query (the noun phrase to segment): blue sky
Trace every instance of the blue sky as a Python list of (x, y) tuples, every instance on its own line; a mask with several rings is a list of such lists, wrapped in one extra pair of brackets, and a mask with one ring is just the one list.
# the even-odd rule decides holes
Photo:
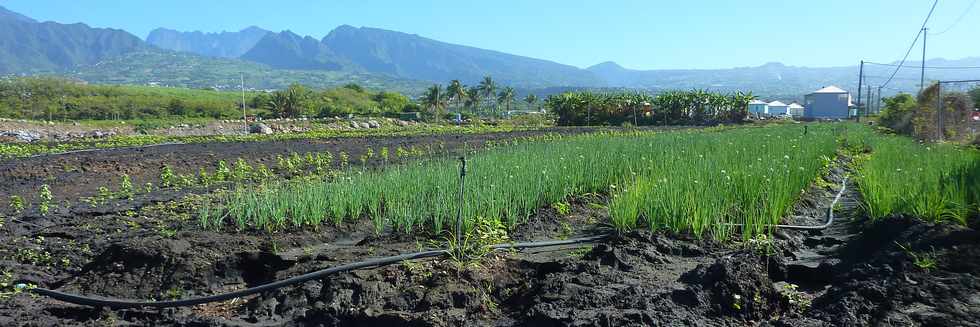
[[(337, 25), (369, 26), (417, 34), (434, 39), (555, 61), (581, 67), (611, 60), (634, 69), (719, 68), (754, 66), (776, 61), (790, 65), (815, 67), (853, 65), (863, 58), (874, 61), (893, 61), (901, 58), (931, 5), (932, 0), (710, 1), (616, 1), (541, 0), (451, 1), (420, 0), (406, 1), (355, 0), (314, 1), (286, 0), (269, 1), (183, 0), (154, 1), (124, 0), (0, 0), (0, 5), (40, 20), (66, 23), (83, 22), (93, 26), (121, 28), (143, 38), (156, 27), (212, 32), (239, 29), (252, 25), (275, 31), (288, 29), (300, 34), (321, 38)], [(980, 30), (980, 3), (946, 34), (929, 36), (928, 58), (941, 57), (952, 59), (980, 55), (980, 46), (975, 33)], [(929, 26), (937, 33), (952, 25), (974, 0), (941, 0)], [(917, 48), (914, 57), (922, 55)]]

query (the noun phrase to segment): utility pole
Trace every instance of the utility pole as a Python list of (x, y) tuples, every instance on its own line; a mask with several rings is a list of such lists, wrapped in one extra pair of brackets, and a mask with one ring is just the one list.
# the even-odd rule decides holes
[[(863, 74), (864, 60), (861, 60), (861, 62), (859, 72), (859, 82), (858, 86), (857, 107), (860, 112), (862, 98), (863, 78)], [(859, 111), (858, 114), (859, 116)]]
[(868, 112), (870, 108), (870, 104), (872, 103), (872, 94), (871, 85), (867, 85), (867, 92), (868, 100), (867, 105), (869, 108), (864, 111), (864, 115), (867, 117), (868, 116)]
[(248, 126), (245, 99), (244, 73), (242, 71), (241, 76), (241, 82), (242, 100), (243, 122), (245, 134), (249, 134)]
[(937, 139), (942, 142), (943, 138), (943, 111), (942, 88), (941, 90), (942, 82), (938, 80), (937, 85)]
[(881, 99), (881, 94), (882, 86), (879, 86), (877, 89), (877, 96), (875, 113), (878, 114), (880, 114)]
[(922, 50), (921, 72), (920, 79), (920, 94), (924, 88), (924, 75), (926, 63), (926, 37), (929, 29), (925, 26), (922, 30), (923, 41)]

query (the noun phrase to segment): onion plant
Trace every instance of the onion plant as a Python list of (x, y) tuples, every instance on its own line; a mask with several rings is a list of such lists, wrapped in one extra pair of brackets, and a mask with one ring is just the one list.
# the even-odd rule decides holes
[[(480, 220), (491, 219), (512, 227), (524, 221), (538, 209), (580, 194), (601, 193), (614, 195), (610, 208), (614, 224), (621, 228), (635, 228), (638, 215), (652, 228), (688, 229), (699, 234), (709, 230), (725, 232), (727, 222), (750, 224), (746, 230), (755, 233), (761, 231), (763, 224), (776, 222), (834, 152), (834, 130), (828, 125), (814, 125), (805, 137), (800, 126), (784, 125), (770, 127), (668, 132), (662, 133), (645, 131), (609, 132), (575, 136), (550, 135), (536, 140), (499, 145), (469, 156), (463, 210), (466, 229)], [(238, 229), (263, 229), (272, 231), (293, 227), (316, 226), (328, 221), (337, 224), (352, 219), (372, 219), (378, 231), (390, 227), (404, 231), (427, 228), (438, 232), (450, 227), (455, 218), (458, 203), (459, 163), (453, 158), (442, 158), (386, 167), (379, 170), (360, 170), (346, 165), (340, 176), (324, 180), (303, 180), (244, 186), (226, 195), (217, 207), (206, 207), (199, 218), (205, 227), (215, 228), (230, 220)]]
[(746, 238), (766, 232), (768, 225), (779, 223), (806, 188), (829, 163), (837, 148), (834, 128), (829, 125), (812, 125), (804, 136), (802, 127), (788, 126), (757, 129), (738, 129), (720, 133), (677, 133), (648, 141), (635, 151), (642, 153), (638, 167), (620, 189), (615, 191), (609, 207), (613, 225), (620, 230), (632, 229), (640, 225), (653, 229), (664, 229), (701, 235), (708, 233), (723, 239), (739, 229)]
[(863, 207), (873, 220), (898, 215), (908, 215), (935, 222), (948, 221), (966, 224), (970, 217), (976, 217), (980, 211), (980, 152), (974, 149), (962, 148), (948, 144), (923, 144), (906, 137), (882, 135), (867, 133), (865, 137), (873, 150), (870, 157), (860, 170), (859, 187), (863, 196)]

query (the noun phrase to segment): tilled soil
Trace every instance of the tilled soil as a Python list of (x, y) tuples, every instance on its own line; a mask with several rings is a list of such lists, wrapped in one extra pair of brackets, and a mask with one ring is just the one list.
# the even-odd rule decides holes
[[(250, 326), (288, 325), (301, 326), (636, 326), (659, 325), (682, 326), (851, 326), (878, 325), (973, 326), (980, 320), (980, 233), (967, 227), (935, 225), (900, 217), (871, 224), (859, 218), (857, 189), (850, 181), (831, 228), (817, 231), (778, 230), (769, 238), (721, 243), (682, 235), (643, 231), (614, 235), (593, 244), (490, 253), (479, 260), (460, 262), (444, 258), (403, 263), (333, 275), (323, 279), (231, 301), (170, 309), (107, 310), (74, 305), (26, 294), (4, 295), (0, 303), (0, 326), (115, 325)], [(392, 234), (377, 236), (369, 221), (275, 233), (200, 230), (189, 211), (198, 199), (194, 194), (175, 192), (154, 197), (114, 202), (93, 208), (64, 210), (32, 222), (8, 220), (0, 230), (0, 266), (9, 276), (3, 282), (31, 282), (41, 287), (85, 295), (142, 300), (180, 299), (238, 290), (337, 265), (440, 246), (440, 236)], [(608, 232), (604, 197), (594, 195), (573, 199), (571, 214), (561, 216), (552, 208), (541, 208), (529, 222), (508, 233), (514, 241), (557, 239)], [(831, 185), (810, 187), (788, 221), (806, 225), (820, 225), (846, 171), (836, 167), (826, 178)], [(915, 258), (933, 258), (934, 267), (923, 267)]]
[[(574, 127), (482, 134), (450, 134), (395, 137), (378, 136), (372, 137), (352, 137), (277, 141), (170, 144), (133, 148), (120, 148), (47, 155), (21, 159), (0, 160), (0, 213), (7, 209), (10, 196), (19, 196), (28, 204), (36, 202), (41, 185), (48, 184), (55, 203), (76, 202), (79, 198), (97, 196), (100, 187), (106, 187), (111, 190), (118, 190), (123, 174), (129, 175), (134, 186), (139, 188), (146, 183), (159, 184), (162, 166), (169, 166), (175, 173), (195, 176), (202, 167), (213, 172), (218, 162), (223, 160), (230, 166), (240, 157), (251, 165), (263, 164), (271, 168), (276, 166), (276, 156), (288, 157), (291, 153), (330, 152), (335, 156), (334, 165), (339, 165), (339, 152), (348, 154), (351, 164), (360, 164), (359, 159), (369, 148), (376, 153), (383, 147), (389, 148), (393, 159), (397, 148), (427, 147), (434, 152), (426, 155), (435, 156), (453, 153), (462, 149), (479, 149), (491, 142), (500, 142), (525, 137), (539, 136), (553, 133), (565, 135), (579, 134), (594, 131), (599, 128)], [(376, 155), (368, 164), (379, 164), (382, 160)]]

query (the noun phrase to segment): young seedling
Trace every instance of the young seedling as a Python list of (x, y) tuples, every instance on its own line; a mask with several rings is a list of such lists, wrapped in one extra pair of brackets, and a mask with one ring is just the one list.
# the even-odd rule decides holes
[(175, 175), (173, 171), (168, 165), (164, 165), (160, 174), (161, 186), (165, 188), (169, 188), (177, 186), (178, 184), (177, 176)]
[(132, 199), (134, 194), (132, 182), (128, 174), (124, 174), (121, 181), (120, 186), (119, 195), (126, 199)]
[(23, 199), (23, 198), (17, 195), (12, 195), (11, 194), (10, 199), (9, 207), (13, 210), (15, 214), (20, 214), (23, 210), (25, 206)]
[(47, 184), (43, 184), (40, 190), (39, 199), (40, 197), (39, 210), (42, 215), (47, 215), (50, 209), (50, 203), (53, 198), (50, 188)]
[(225, 161), (221, 159), (218, 163), (217, 169), (214, 174), (214, 181), (218, 182), (222, 182), (226, 181), (231, 177), (231, 173), (230, 169)]

